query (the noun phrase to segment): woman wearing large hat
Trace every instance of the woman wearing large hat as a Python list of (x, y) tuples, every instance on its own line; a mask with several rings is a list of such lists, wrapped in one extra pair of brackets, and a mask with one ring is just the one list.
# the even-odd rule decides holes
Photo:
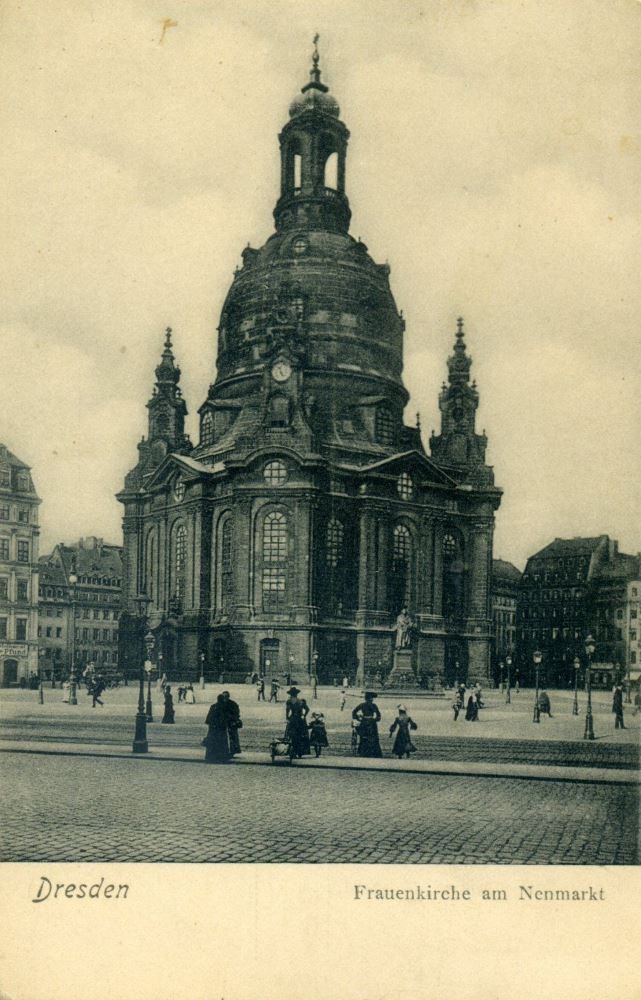
[(378, 695), (373, 691), (364, 691), (364, 701), (353, 710), (352, 718), (358, 722), (357, 730), (359, 739), (357, 752), (359, 756), (368, 757), (382, 757), (382, 753), (379, 740), (377, 723), (381, 721), (381, 714), (374, 700)]
[(286, 713), (286, 723), (285, 738), (291, 745), (295, 755), (299, 758), (310, 753), (310, 743), (306, 718), (309, 712), (309, 708), (305, 699), (298, 698), (300, 691), (297, 687), (293, 686), (287, 690), (288, 698), (285, 705)]

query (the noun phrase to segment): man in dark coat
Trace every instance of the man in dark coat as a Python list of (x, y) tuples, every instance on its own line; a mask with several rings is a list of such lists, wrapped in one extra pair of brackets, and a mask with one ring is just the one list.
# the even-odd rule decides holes
[(237, 754), (241, 753), (238, 730), (242, 727), (239, 705), (231, 699), (229, 691), (223, 691), (222, 693), (227, 720), (229, 736), (230, 753), (232, 757)]
[(614, 690), (613, 697), (612, 712), (615, 713), (615, 729), (625, 729), (624, 721), (623, 694), (622, 686), (619, 683)]

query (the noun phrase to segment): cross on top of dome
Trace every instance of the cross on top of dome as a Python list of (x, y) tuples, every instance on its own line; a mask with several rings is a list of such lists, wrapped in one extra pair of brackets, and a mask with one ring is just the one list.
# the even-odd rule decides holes
[(312, 56), (312, 66), (310, 72), (310, 80), (301, 89), (302, 96), (297, 96), (290, 105), (289, 113), (292, 118), (311, 110), (321, 112), (336, 118), (340, 116), (340, 109), (336, 100), (328, 93), (329, 89), (321, 80), (321, 71), (319, 65), (320, 59), (318, 45), (320, 36), (316, 34), (313, 40), (314, 48)]

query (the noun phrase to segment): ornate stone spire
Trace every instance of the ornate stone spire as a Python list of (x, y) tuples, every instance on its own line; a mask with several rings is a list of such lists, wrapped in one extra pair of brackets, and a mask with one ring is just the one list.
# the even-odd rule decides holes
[(175, 359), (172, 350), (172, 343), (171, 339), (172, 329), (167, 326), (164, 348), (162, 355), (160, 364), (155, 369), (156, 378), (158, 387), (165, 385), (177, 385), (180, 379), (181, 372), (179, 367), (174, 364)]
[(464, 336), (464, 322), (462, 317), (457, 318), (457, 329), (453, 355), (449, 357), (447, 362), (448, 368), (450, 385), (469, 383), (469, 376), (472, 359), (467, 354)]

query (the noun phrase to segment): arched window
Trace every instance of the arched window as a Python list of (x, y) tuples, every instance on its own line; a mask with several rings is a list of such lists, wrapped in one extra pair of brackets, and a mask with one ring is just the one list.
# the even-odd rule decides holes
[(154, 531), (150, 530), (147, 536), (146, 547), (145, 572), (145, 591), (148, 598), (153, 601), (155, 594), (155, 540)]
[(263, 560), (262, 581), (263, 607), (267, 610), (278, 610), (284, 607), (286, 598), (287, 574), (288, 535), (286, 514), (279, 512), (270, 512), (265, 518), (263, 525), (263, 532), (262, 555)]
[(337, 190), (338, 186), (338, 152), (333, 152), (326, 158), (324, 169), (324, 186), (333, 190)]
[(185, 592), (186, 570), (186, 553), (187, 535), (185, 525), (180, 525), (177, 529), (175, 535), (174, 566), (174, 596), (179, 599), (183, 599)]
[(293, 157), (293, 185), (295, 190), (300, 190), (302, 186), (302, 157), (300, 153), (295, 153)]
[(410, 533), (407, 527), (403, 525), (396, 525), (393, 530), (392, 561), (392, 576), (390, 590), (393, 606), (390, 610), (397, 612), (404, 606), (409, 607), (411, 600), (411, 566), (412, 554)]
[(465, 588), (465, 570), (462, 555), (462, 547), (461, 540), (457, 533), (446, 531), (442, 541), (443, 567), (443, 613), (445, 617), (456, 617), (464, 614)]
[(406, 472), (402, 472), (399, 476), (397, 482), (397, 491), (402, 500), (411, 500), (413, 496), (414, 490), (413, 482), (411, 476)]
[(376, 412), (375, 429), (376, 438), (379, 443), (386, 444), (391, 444), (393, 440), (393, 420), (391, 412), (389, 408), (386, 404), (378, 405)]
[(272, 395), (269, 401), (269, 422), (271, 427), (285, 427), (289, 425), (289, 401), (285, 395), (279, 393)]
[(223, 523), (221, 534), (221, 604), (223, 610), (229, 610), (232, 602), (233, 592), (233, 524), (231, 516), (228, 516)]
[(201, 421), (201, 445), (208, 445), (214, 442), (214, 420), (212, 412), (208, 410), (204, 414)]
[(333, 517), (328, 524), (326, 542), (326, 559), (327, 563), (330, 568), (336, 568), (342, 556), (344, 530), (342, 522)]

